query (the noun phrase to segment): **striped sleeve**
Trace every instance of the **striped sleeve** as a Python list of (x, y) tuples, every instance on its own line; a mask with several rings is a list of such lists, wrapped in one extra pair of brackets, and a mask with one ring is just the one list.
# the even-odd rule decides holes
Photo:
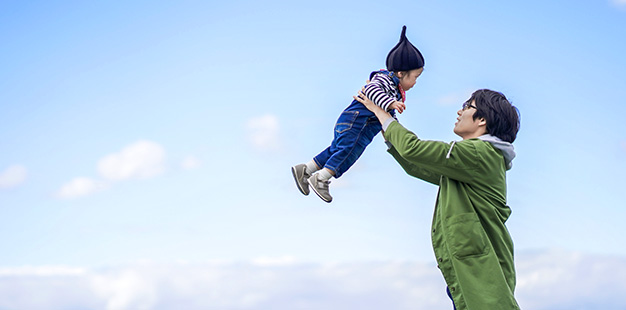
[(381, 74), (376, 74), (370, 82), (366, 85), (364, 93), (371, 100), (386, 111), (388, 110), (390, 105), (395, 101), (394, 97), (388, 95), (388, 93), (392, 93), (392, 89), (396, 86), (392, 83), (394, 82), (386, 76)]

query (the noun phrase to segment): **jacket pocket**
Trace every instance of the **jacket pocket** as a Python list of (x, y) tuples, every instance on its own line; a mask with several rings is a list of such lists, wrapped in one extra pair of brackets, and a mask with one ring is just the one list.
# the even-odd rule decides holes
[(451, 253), (458, 259), (469, 257), (473, 257), (485, 255), (489, 252), (488, 239), (476, 213), (464, 213), (452, 216), (448, 220), (449, 226), (448, 233), (448, 237)]
[(340, 116), (335, 126), (335, 132), (339, 134), (351, 129), (359, 114), (359, 111), (344, 111)]

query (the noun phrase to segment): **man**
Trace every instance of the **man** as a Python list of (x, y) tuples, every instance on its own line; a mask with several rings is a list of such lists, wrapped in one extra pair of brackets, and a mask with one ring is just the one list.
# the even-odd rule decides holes
[(422, 140), (401, 125), (386, 112), (373, 104), (362, 92), (356, 98), (376, 115), (383, 127), (384, 138), (390, 147), (388, 151), (408, 174), (439, 186), (439, 190), (432, 223), (432, 242), (438, 265), (448, 286), (447, 290), (452, 299), (456, 309), (484, 310), (497, 309), (520, 309), (514, 297), (515, 275), (513, 256), (513, 244), (505, 224), (511, 212), (506, 203), (506, 170), (511, 169), (511, 162), (515, 155), (512, 144), (519, 129), (519, 112), (501, 93), (485, 89), (475, 91), (459, 112), (453, 131), (464, 140), (450, 143)]

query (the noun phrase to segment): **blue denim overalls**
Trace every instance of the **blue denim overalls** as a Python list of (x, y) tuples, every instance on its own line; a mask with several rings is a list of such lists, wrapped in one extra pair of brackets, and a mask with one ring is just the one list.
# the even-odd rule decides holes
[[(334, 129), (334, 138), (330, 146), (313, 158), (318, 167), (322, 167), (327, 168), (335, 172), (335, 178), (338, 178), (354, 164), (374, 138), (381, 131), (382, 126), (374, 114), (358, 101), (353, 100), (351, 104), (344, 110), (338, 119)], [(371, 72), (370, 79), (377, 73), (384, 73), (389, 75), (397, 87), (399, 84), (399, 79), (391, 72), (384, 70)], [(396, 100), (401, 101), (403, 100), (401, 93), (398, 90)], [(395, 110), (390, 110), (390, 114), (395, 118)]]

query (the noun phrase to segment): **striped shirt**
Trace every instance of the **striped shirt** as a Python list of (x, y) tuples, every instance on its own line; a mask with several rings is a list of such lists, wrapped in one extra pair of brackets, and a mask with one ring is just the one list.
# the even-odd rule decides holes
[(375, 73), (371, 80), (365, 87), (364, 94), (377, 105), (384, 109), (385, 111), (390, 110), (390, 106), (393, 102), (397, 100), (396, 98), (401, 97), (400, 92), (397, 85), (393, 82), (392, 78), (385, 73)]

